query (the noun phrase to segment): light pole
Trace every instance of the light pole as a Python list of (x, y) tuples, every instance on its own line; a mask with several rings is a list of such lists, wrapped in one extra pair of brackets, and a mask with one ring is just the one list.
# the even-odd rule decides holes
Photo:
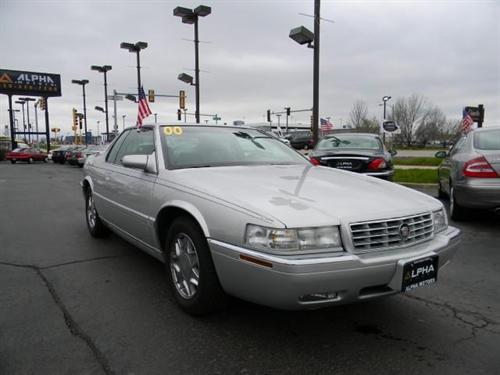
[(319, 132), (319, 69), (320, 47), (320, 0), (314, 0), (314, 33), (302, 26), (292, 29), (289, 34), (289, 37), (299, 44), (303, 45), (307, 44), (308, 48), (312, 48), (314, 51), (313, 66), (313, 121), (312, 127), (313, 133), (313, 143), (316, 144), (318, 140)]
[(137, 94), (139, 98), (141, 85), (140, 68), (140, 51), (148, 47), (148, 43), (139, 41), (134, 44), (132, 43), (123, 42), (120, 44), (120, 48), (125, 49), (132, 53), (136, 53), (137, 65)]
[(87, 125), (86, 106), (86, 102), (85, 85), (89, 83), (89, 81), (84, 79), (85, 80), (72, 80), (72, 83), (75, 84), (81, 85), (83, 90), (83, 111), (84, 111), (83, 116), (84, 120), (85, 142), (86, 147), (88, 145), (87, 136)]
[(100, 129), (99, 124), (100, 126), (100, 122), (98, 119), (97, 124), (97, 131), (96, 144), (100, 144), (99, 140), (100, 134)]
[(177, 16), (182, 18), (182, 22), (188, 24), (194, 24), (194, 33), (195, 55), (195, 82), (194, 84), (196, 92), (195, 94), (196, 106), (195, 115), (196, 119), (196, 123), (200, 123), (200, 93), (199, 60), (199, 49), (198, 26), (198, 21), (199, 17), (203, 17), (208, 16), (211, 12), (211, 8), (207, 6), (201, 5), (192, 10), (192, 9), (181, 7), (176, 7), (173, 11), (173, 15)]
[(157, 113), (154, 113), (155, 121), (156, 124), (157, 122)]
[(382, 98), (383, 102), (383, 118), (382, 123), (383, 139), (384, 145), (385, 143), (385, 132), (383, 128), (383, 123), (386, 119), (386, 105), (387, 101), (391, 99), (391, 96), (385, 96)]
[[(26, 110), (28, 127), (28, 131), (31, 132), (31, 125), (29, 115), (29, 103), (30, 101), (34, 101), (37, 99), (26, 97), (22, 97), (24, 98), (19, 98), (20, 100), (25, 102), (26, 104)], [(31, 141), (31, 134), (28, 134), (28, 137), (30, 143)]]
[(109, 142), (109, 126), (108, 109), (108, 105), (107, 84), (107, 71), (112, 70), (112, 66), (108, 65), (99, 66), (93, 65), (92, 65), (90, 70), (94, 70), (104, 74), (104, 85), (105, 105), (105, 109), (106, 131), (106, 142)]
[(124, 130), (125, 126), (125, 120), (126, 114), (123, 114), (122, 117), (122, 130)]
[[(26, 132), (26, 128), (25, 115), (24, 106), (26, 102), (21, 100), (19, 100), (14, 103), (19, 104), (22, 106), (23, 124), (23, 132)], [(23, 134), (23, 138), (26, 143), (26, 134)]]

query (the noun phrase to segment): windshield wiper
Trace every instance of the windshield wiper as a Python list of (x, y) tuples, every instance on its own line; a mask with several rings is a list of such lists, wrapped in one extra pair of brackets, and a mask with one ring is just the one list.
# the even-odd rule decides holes
[[(234, 132), (233, 134), (237, 136), (238, 137), (249, 140), (260, 149), (265, 149), (259, 142), (255, 141), (255, 140), (252, 136), (247, 133), (243, 132), (239, 131), (241, 132)], [(261, 138), (263, 138), (262, 136)]]

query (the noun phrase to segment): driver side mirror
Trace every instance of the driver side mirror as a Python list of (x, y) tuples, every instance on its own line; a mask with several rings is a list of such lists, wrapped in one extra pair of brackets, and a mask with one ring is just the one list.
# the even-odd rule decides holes
[(435, 157), (438, 158), (446, 158), (448, 155), (449, 154), (445, 151), (438, 151), (437, 153), (436, 151)]

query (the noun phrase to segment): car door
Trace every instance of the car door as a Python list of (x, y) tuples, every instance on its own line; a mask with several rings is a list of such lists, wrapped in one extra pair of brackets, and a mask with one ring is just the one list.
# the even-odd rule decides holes
[(131, 130), (117, 147), (115, 151), (111, 150), (107, 161), (105, 181), (101, 189), (107, 207), (104, 217), (119, 229), (140, 242), (151, 246), (155, 243), (151, 229), (151, 201), (154, 184), (157, 178), (157, 174), (123, 166), (122, 160), (125, 155), (150, 155), (155, 152), (154, 133), (153, 128), (144, 127), (140, 130)]
[(447, 189), (447, 193), (450, 193), (451, 187), (453, 183), (461, 173), (461, 158), (460, 156), (464, 149), (467, 141), (467, 137), (463, 135), (456, 143), (450, 151), (448, 156), (445, 160), (444, 165), (444, 180), (442, 186), (445, 186)]

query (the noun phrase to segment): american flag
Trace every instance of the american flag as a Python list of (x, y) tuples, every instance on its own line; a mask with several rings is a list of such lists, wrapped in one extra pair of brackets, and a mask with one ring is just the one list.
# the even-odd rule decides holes
[(472, 131), (472, 126), (474, 122), (468, 111), (464, 108), (463, 113), (462, 125), (462, 129), (463, 133), (468, 133), (471, 129)]
[(333, 124), (327, 119), (325, 119), (321, 118), (320, 121), (321, 128), (321, 132), (324, 133), (330, 132), (333, 128)]
[(150, 109), (142, 86), (141, 85), (139, 92), (138, 108), (137, 127), (140, 128), (142, 127), (142, 121), (147, 117), (152, 114), (151, 110)]

